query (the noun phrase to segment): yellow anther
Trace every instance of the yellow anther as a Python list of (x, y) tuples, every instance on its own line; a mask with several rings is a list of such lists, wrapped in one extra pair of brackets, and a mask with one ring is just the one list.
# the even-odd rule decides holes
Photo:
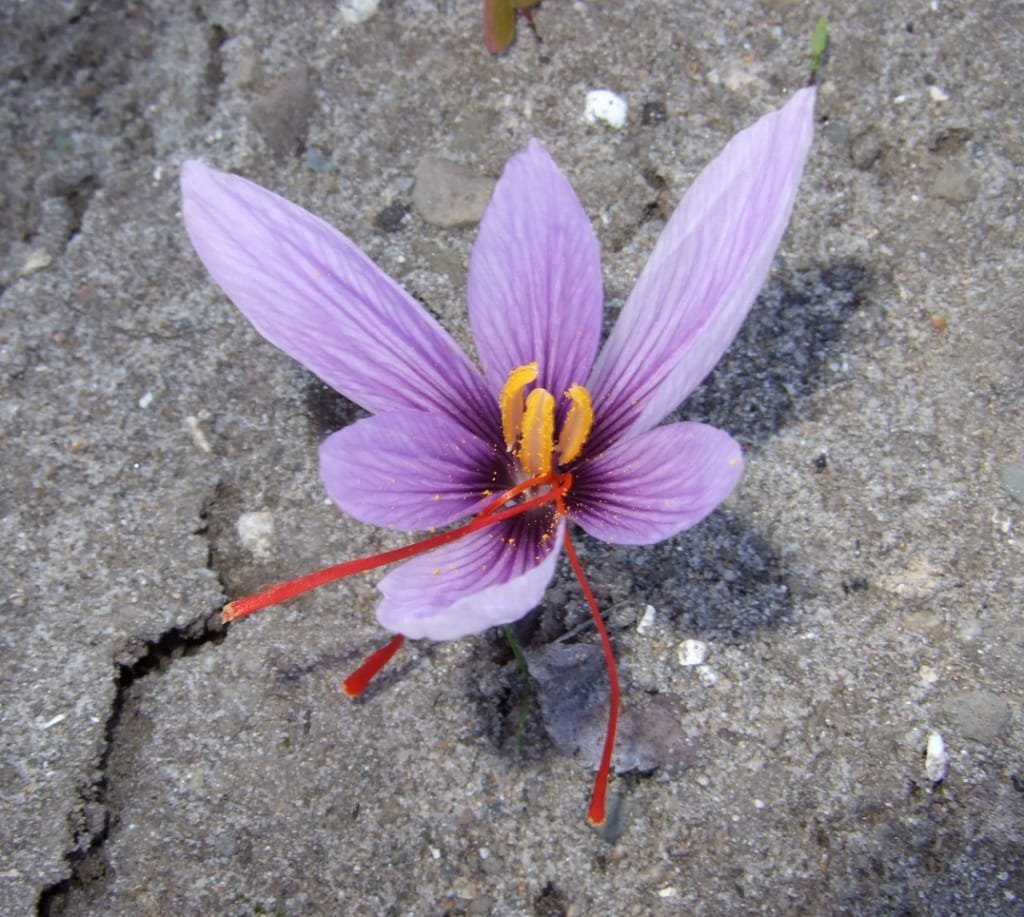
[(500, 396), (500, 407), (503, 437), (507, 448), (516, 458), (522, 472), (529, 478), (550, 474), (556, 461), (560, 465), (566, 465), (580, 456), (593, 424), (593, 411), (589, 393), (584, 386), (575, 383), (563, 394), (569, 404), (556, 441), (555, 435), (556, 399), (547, 389), (536, 387), (526, 391), (538, 379), (539, 371), (537, 361), (514, 368), (509, 374)]
[(549, 474), (552, 468), (552, 449), (554, 438), (555, 408), (555, 400), (552, 394), (545, 389), (537, 388), (530, 392), (527, 398), (522, 423), (522, 438), (516, 454), (523, 472), (531, 477)]
[(526, 400), (524, 394), (525, 388), (537, 379), (538, 373), (537, 361), (517, 367), (511, 371), (501, 393), (500, 406), (504, 439), (507, 448), (511, 451), (515, 448), (517, 439), (522, 429)]
[(564, 393), (571, 403), (560, 430), (558, 440), (555, 447), (560, 465), (568, 464), (579, 456), (593, 424), (593, 411), (588, 390), (582, 385), (574, 384)]

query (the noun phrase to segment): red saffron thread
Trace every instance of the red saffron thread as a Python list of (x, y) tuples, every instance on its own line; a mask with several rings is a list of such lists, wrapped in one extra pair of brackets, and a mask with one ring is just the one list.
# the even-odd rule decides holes
[[(551, 502), (560, 502), (562, 496), (571, 486), (571, 474), (565, 474), (556, 479), (551, 475), (543, 475), (515, 487), (504, 493), (469, 522), (463, 525), (404, 546), (367, 557), (346, 561), (271, 587), (261, 592), (229, 602), (222, 611), (222, 622), (228, 623), (268, 607), (282, 603), (306, 592), (331, 582), (397, 562), (455, 541), (467, 535)], [(538, 486), (553, 482), (552, 488), (545, 493), (500, 511), (494, 511), (532, 486)]]
[(405, 637), (401, 634), (396, 634), (386, 645), (373, 653), (347, 678), (342, 682), (342, 688), (345, 694), (350, 697), (356, 697), (365, 691), (373, 677), (388, 663), (404, 643)]
[(596, 627), (599, 633), (606, 663), (610, 688), (609, 711), (605, 738), (600, 765), (596, 776), (586, 820), (593, 826), (602, 826), (607, 819), (606, 798), (615, 741), (620, 703), (620, 689), (614, 654), (608, 633), (595, 598), (571, 540), (567, 529), (565, 535), (565, 548), (571, 565), (588, 604)]

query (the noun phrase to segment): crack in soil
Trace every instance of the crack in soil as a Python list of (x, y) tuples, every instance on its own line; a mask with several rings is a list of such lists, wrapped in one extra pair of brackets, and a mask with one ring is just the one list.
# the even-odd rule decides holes
[[(36, 910), (39, 917), (49, 917), (79, 911), (81, 905), (97, 897), (110, 879), (105, 846), (118, 819), (111, 800), (113, 758), (119, 749), (133, 710), (139, 703), (138, 683), (149, 675), (164, 673), (175, 660), (197, 654), (208, 645), (222, 642), (226, 634), (218, 606), (180, 626), (172, 627), (154, 638), (130, 637), (113, 657), (115, 694), (103, 733), (103, 743), (96, 767), (96, 778), (80, 789), (78, 806), (68, 815), (74, 842), (64, 856), (69, 874), (41, 890)], [(192, 533), (207, 540), (207, 567), (217, 573), (223, 591), (226, 595), (224, 577), (216, 567), (209, 522), (219, 491), (219, 486), (200, 509), (201, 525)]]
[(142, 678), (165, 671), (174, 660), (196, 654), (207, 645), (221, 643), (225, 634), (218, 607), (179, 627), (173, 627), (154, 639), (131, 638), (115, 658), (115, 696), (104, 730), (104, 741), (97, 765), (98, 776), (80, 791), (80, 808), (69, 815), (75, 843), (65, 855), (70, 875), (42, 889), (37, 904), (37, 914), (46, 917), (73, 912), (72, 903), (93, 897), (91, 891), (98, 884), (105, 885), (108, 870), (104, 850), (115, 820), (109, 802), (111, 783), (111, 760), (118, 745), (123, 723), (135, 696), (131, 689)]

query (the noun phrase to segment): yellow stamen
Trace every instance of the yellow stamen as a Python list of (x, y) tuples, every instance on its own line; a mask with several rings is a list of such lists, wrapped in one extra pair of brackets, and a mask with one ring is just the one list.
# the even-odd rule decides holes
[(501, 393), (500, 406), (504, 441), (510, 452), (515, 448), (517, 438), (522, 428), (526, 400), (524, 394), (524, 389), (538, 378), (538, 366), (537, 361), (517, 367), (511, 371)]
[(567, 464), (579, 456), (593, 424), (593, 411), (588, 390), (582, 385), (574, 384), (564, 393), (571, 403), (560, 430), (555, 450), (558, 454), (559, 465)]
[(502, 433), (507, 449), (518, 461), (521, 472), (530, 478), (540, 477), (551, 474), (554, 464), (564, 466), (579, 458), (593, 425), (594, 414), (588, 389), (575, 383), (563, 394), (568, 403), (561, 429), (555, 439), (556, 399), (547, 389), (536, 387), (526, 391), (540, 377), (537, 361), (514, 368), (510, 373), (502, 390), (499, 403), (502, 422)]
[(554, 434), (555, 412), (555, 400), (553, 395), (545, 389), (537, 388), (530, 392), (527, 398), (522, 423), (522, 439), (516, 454), (523, 472), (531, 477), (549, 474), (552, 468), (552, 447)]

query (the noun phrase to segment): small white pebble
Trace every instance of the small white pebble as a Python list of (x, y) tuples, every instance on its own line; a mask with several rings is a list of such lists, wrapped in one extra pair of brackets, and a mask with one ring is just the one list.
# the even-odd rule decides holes
[(702, 684), (706, 687), (710, 687), (715, 685), (719, 678), (718, 674), (711, 666), (705, 665), (700, 665), (696, 668)]
[(52, 262), (52, 257), (44, 250), (35, 250), (28, 255), (21, 269), (20, 274), (22, 277), (26, 277), (49, 266)]
[(698, 666), (703, 664), (706, 660), (708, 653), (708, 645), (703, 641), (692, 639), (688, 639), (680, 643), (677, 652), (679, 663), (684, 666)]
[[(1013, 517), (1002, 513), (997, 508), (992, 512), (991, 521), (995, 529), (1003, 535), (1009, 535), (1013, 527)], [(1011, 490), (1011, 494), (1014, 492)]]
[(200, 425), (201, 421), (195, 415), (190, 415), (185, 418), (186, 425), (196, 448), (205, 453), (212, 453), (212, 448), (207, 438)]
[(47, 730), (64, 721), (67, 717), (67, 715), (62, 713), (55, 716), (53, 718), (38, 727), (42, 730)]
[(949, 98), (948, 94), (941, 88), (935, 85), (929, 87), (929, 94), (932, 100), (936, 102), (946, 102)]
[(931, 732), (928, 738), (925, 759), (925, 769), (927, 777), (934, 783), (938, 783), (945, 778), (949, 761), (949, 756), (945, 748), (944, 742), (940, 734), (936, 732)]
[(725, 87), (734, 92), (740, 92), (750, 87), (754, 87), (759, 89), (767, 87), (765, 81), (754, 73), (737, 66), (732, 66), (725, 75), (723, 80)]
[(755, 808), (759, 810), (765, 808), (765, 803), (763, 800), (755, 798), (753, 802)]
[(244, 512), (239, 518), (236, 524), (236, 530), (243, 547), (247, 550), (259, 561), (269, 560), (272, 555), (272, 550), (274, 531), (274, 523), (273, 514), (268, 511)]
[(923, 665), (919, 668), (918, 672), (921, 682), (926, 685), (934, 685), (939, 679), (939, 674), (934, 667), (927, 665)]
[(650, 631), (655, 623), (656, 615), (656, 608), (652, 605), (648, 604), (645, 609), (641, 618), (637, 625), (637, 633), (643, 635)]
[(151, 405), (154, 399), (154, 394), (150, 391), (148, 391), (140, 397), (138, 404), (141, 409), (146, 409)]
[(672, 886), (667, 886), (658, 890), (657, 893), (658, 897), (663, 898), (667, 898), (674, 897), (678, 894), (678, 890)]
[(347, 24), (359, 24), (370, 19), (379, 11), (379, 0), (342, 0), (340, 7), (340, 13), (343, 21)]
[(628, 104), (623, 98), (608, 90), (592, 90), (587, 93), (584, 114), (584, 120), (591, 125), (601, 121), (618, 130), (625, 125), (628, 111)]
[(441, 857), (441, 849), (434, 847), (430, 848), (431, 855), (435, 860), (439, 860)]
[(490, 852), (489, 848), (483, 847), (478, 850), (479, 855), (482, 860), (487, 860), (490, 856)]

